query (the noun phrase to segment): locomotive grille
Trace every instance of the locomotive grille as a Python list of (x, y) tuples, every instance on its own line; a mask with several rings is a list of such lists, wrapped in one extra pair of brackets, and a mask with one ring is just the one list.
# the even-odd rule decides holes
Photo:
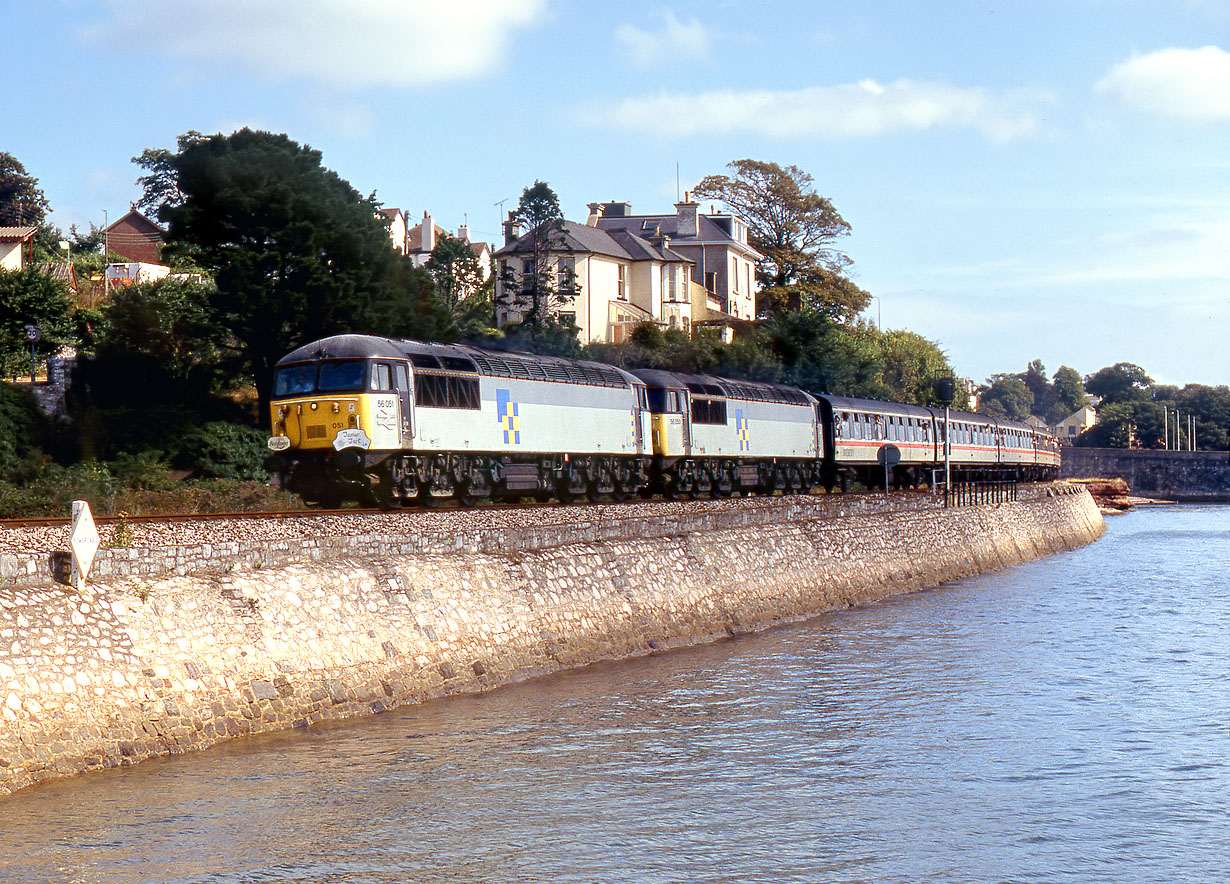
[(311, 439), (316, 439), (325, 438), (326, 434), (326, 427), (322, 425), (306, 426), (306, 438)]

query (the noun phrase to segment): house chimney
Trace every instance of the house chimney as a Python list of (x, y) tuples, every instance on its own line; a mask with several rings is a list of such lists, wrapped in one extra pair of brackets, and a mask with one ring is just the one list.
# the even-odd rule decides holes
[(698, 203), (691, 199), (691, 191), (684, 193), (684, 200), (675, 204), (677, 214), (676, 235), (680, 237), (699, 236)]
[(509, 245), (516, 241), (521, 235), (519, 224), (516, 219), (516, 212), (510, 211), (508, 214), (508, 220), (503, 223), (504, 233), (505, 245)]
[(467, 224), (464, 224), (458, 227), (457, 238), (468, 243), (470, 239), (469, 229)]
[(603, 217), (604, 211), (603, 204), (595, 202), (588, 204), (589, 214), (586, 222), (586, 226), (591, 227), (597, 227), (599, 221)]
[(429, 253), (434, 250), (436, 243), (435, 228), (434, 221), (430, 213), (425, 210), (422, 223), (420, 240), (422, 250)]

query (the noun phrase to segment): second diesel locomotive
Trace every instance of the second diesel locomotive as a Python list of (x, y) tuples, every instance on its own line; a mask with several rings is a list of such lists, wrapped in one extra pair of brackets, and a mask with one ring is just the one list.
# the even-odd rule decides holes
[[(332, 506), (350, 498), (394, 506), (452, 498), (468, 506), (483, 498), (594, 499), (660, 494), (666, 497), (807, 491), (819, 485), (829, 490), (852, 476), (871, 488), (886, 481), (880, 449), (892, 444), (901, 457), (888, 474), (894, 485), (917, 485), (945, 463), (944, 412), (916, 406), (808, 393), (788, 386), (653, 370), (627, 371), (593, 362), (358, 335), (339, 335), (308, 344), (280, 359), (275, 371), (269, 443), (285, 485), (310, 501)], [(952, 413), (948, 451), (953, 477), (990, 472), (1022, 479), (1046, 479), (1058, 473), (1058, 448), (1053, 438), (1022, 424), (969, 413)]]

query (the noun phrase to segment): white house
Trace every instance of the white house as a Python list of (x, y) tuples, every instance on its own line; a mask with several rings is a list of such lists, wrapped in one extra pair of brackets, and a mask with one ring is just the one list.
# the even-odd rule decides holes
[[(581, 341), (621, 342), (637, 324), (647, 321), (688, 329), (691, 321), (690, 292), (688, 282), (689, 260), (673, 251), (668, 238), (656, 235), (649, 239), (625, 230), (605, 230), (565, 220), (562, 231), (552, 234), (551, 265), (556, 285), (571, 279), (571, 299), (552, 308), (561, 320), (576, 323)], [(497, 325), (503, 325), (523, 319), (530, 307), (528, 299), (518, 288), (533, 269), (532, 235), (520, 235), (511, 221), (506, 226), (506, 243), (494, 256), (501, 273), (497, 276)]]
[(15, 271), (20, 270), (24, 267), (26, 257), (25, 250), (34, 238), (37, 228), (32, 226), (22, 226), (20, 227), (0, 227), (0, 269)]

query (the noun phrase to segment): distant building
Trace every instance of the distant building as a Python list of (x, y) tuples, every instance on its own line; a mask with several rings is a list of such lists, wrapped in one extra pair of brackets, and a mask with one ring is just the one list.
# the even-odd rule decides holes
[[(560, 233), (552, 235), (551, 268), (557, 285), (568, 279), (572, 284), (572, 302), (556, 306), (552, 311), (563, 321), (575, 323), (581, 341), (618, 342), (624, 340), (635, 326), (642, 322), (654, 322), (688, 330), (691, 322), (691, 295), (688, 285), (689, 260), (672, 250), (663, 237), (648, 239), (623, 229), (607, 230), (566, 220)], [(511, 217), (506, 226), (506, 244), (494, 253), (501, 271), (497, 279), (497, 326), (522, 321), (531, 307), (528, 295), (517, 289), (533, 270), (531, 234), (520, 235)]]
[(492, 248), (489, 243), (471, 241), (468, 225), (462, 224), (455, 234), (436, 224), (430, 213), (425, 211), (421, 222), (417, 225), (406, 227), (403, 252), (412, 258), (416, 266), (425, 265), (439, 241), (443, 236), (451, 236), (468, 244), (478, 262), (483, 281), (487, 280), (492, 272)]
[(979, 385), (971, 379), (967, 378), (958, 378), (956, 382), (960, 389), (965, 391), (969, 400), (969, 410), (972, 412), (977, 412), (980, 398), (979, 389)]
[(122, 263), (111, 264), (106, 267), (106, 281), (108, 289), (113, 289), (119, 286), (126, 286), (140, 282), (151, 282), (162, 279), (170, 275), (170, 268), (165, 265), (141, 262)]
[(156, 265), (162, 263), (162, 254), (164, 229), (138, 211), (134, 206), (127, 214), (106, 228), (106, 248), (109, 253), (123, 257), (129, 261)]
[(38, 228), (31, 226), (0, 227), (0, 269), (14, 271), (23, 269), (28, 258), (28, 253)]
[(1067, 417), (1053, 428), (1055, 434), (1063, 444), (1072, 444), (1076, 437), (1097, 423), (1097, 414), (1092, 407), (1084, 406)]
[(405, 215), (400, 208), (385, 208), (380, 210), (381, 214), (388, 222), (390, 237), (394, 250), (404, 254), (406, 250), (407, 227)]
[(623, 231), (651, 241), (659, 237), (669, 243), (670, 250), (688, 260), (690, 279), (706, 293), (706, 306), (715, 319), (755, 320), (756, 314), (755, 266), (764, 257), (748, 244), (748, 223), (737, 215), (721, 213), (703, 214), (689, 193), (685, 193), (683, 201), (675, 204), (675, 213), (632, 215), (630, 204), (623, 202), (591, 203), (588, 225), (608, 232)]

